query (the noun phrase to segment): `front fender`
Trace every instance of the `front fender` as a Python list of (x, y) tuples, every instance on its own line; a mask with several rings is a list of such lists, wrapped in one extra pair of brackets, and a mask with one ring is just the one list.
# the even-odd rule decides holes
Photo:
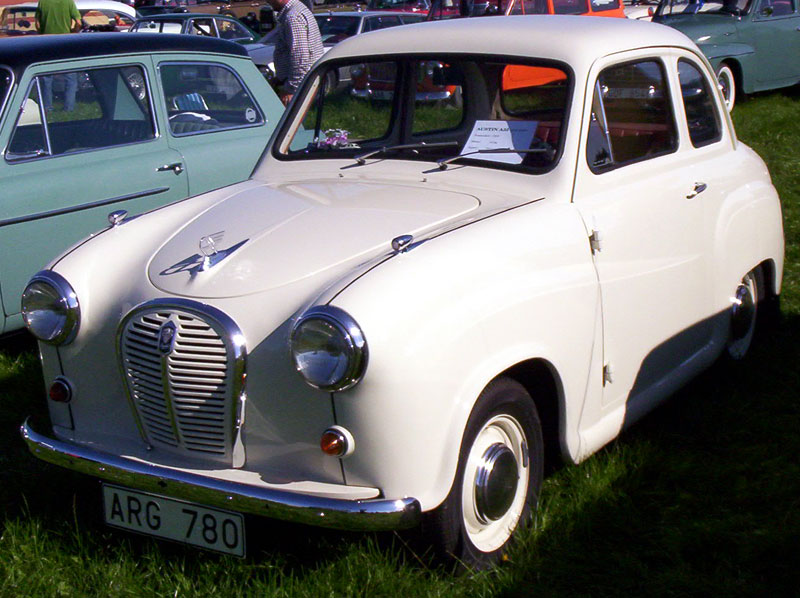
[(363, 381), (351, 390), (334, 395), (337, 422), (351, 431), (357, 448), (343, 463), (347, 484), (361, 484), (368, 480), (387, 496), (415, 496), (426, 511), (436, 507), (447, 496), (454, 477), (465, 424), (480, 392), (492, 379), (515, 364), (534, 358), (545, 360), (560, 378), (567, 412), (577, 415), (559, 427), (576, 428), (593, 353), (598, 294), (597, 280), (583, 222), (571, 205), (540, 202), (507, 212), (437, 237), (382, 263), (339, 294), (332, 303), (348, 312), (360, 323), (369, 344), (369, 365)]

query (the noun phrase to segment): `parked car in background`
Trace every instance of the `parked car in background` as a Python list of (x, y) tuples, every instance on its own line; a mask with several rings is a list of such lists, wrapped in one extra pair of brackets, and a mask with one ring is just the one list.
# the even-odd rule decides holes
[(265, 0), (136, 0), (136, 7), (144, 17), (156, 14), (164, 14), (170, 12), (189, 12), (197, 14), (218, 14), (237, 18), (250, 27), (264, 33), (275, 26), (274, 12)]
[[(340, 11), (314, 14), (319, 27), (325, 51), (347, 38), (364, 33), (416, 22), (420, 22), (425, 19), (425, 14), (395, 12), (389, 11)], [(266, 35), (256, 44), (248, 46), (248, 52), (259, 69), (270, 79), (274, 76), (274, 56), (276, 30)], [(341, 82), (349, 82), (352, 78), (349, 69), (342, 69), (338, 72), (331, 72), (331, 88)]]
[(433, 0), (432, 6), (428, 14), (428, 20), (435, 20), (451, 18), (458, 16), (465, 17), (469, 16), (522, 15), (550, 14), (596, 16), (624, 18), (625, 16), (621, 0)]
[(219, 40), (185, 36), (95, 34), (88, 35), (28, 36), (0, 41), (0, 132), (2, 196), (0, 208), (0, 288), (0, 333), (22, 327), (20, 296), (28, 279), (55, 255), (106, 225), (110, 211), (123, 210), (136, 214), (248, 178), (282, 111), (282, 106), (240, 46)]
[[(130, 6), (114, 0), (76, 0), (76, 6), (82, 18), (82, 30), (87, 31), (127, 31), (136, 17), (136, 11)], [(35, 23), (36, 2), (28, 2), (0, 8), (0, 37), (15, 37), (20, 35), (37, 34)]]
[(638, 1), (624, 4), (624, 13), (627, 18), (651, 21), (659, 2), (658, 0), (636, 0)]
[(714, 67), (729, 110), (734, 108), (737, 92), (749, 93), (794, 85), (800, 82), (800, 12), (797, 0), (722, 0), (694, 1), (662, 0), (652, 20), (679, 30), (695, 41)]
[[(722, 355), (741, 360), (751, 345), (758, 314), (780, 293), (784, 248), (780, 202), (763, 160), (738, 139), (706, 60), (690, 39), (667, 27), (630, 20), (535, 16), (423, 23), (352, 37), (329, 51), (306, 77), (251, 179), (133, 219), (125, 219), (62, 256), (32, 279), (22, 299), (29, 328), (39, 340), (53, 431), (28, 420), (22, 434), (35, 457), (103, 479), (104, 520), (113, 526), (242, 556), (245, 550), (245, 513), (347, 529), (394, 529), (426, 522), (425, 531), (441, 553), (472, 567), (496, 562), (536, 508), (546, 457), (581, 462)], [(330, 71), (369, 63), (395, 74), (392, 97), (369, 105), (345, 88), (326, 90)], [(442, 64), (441, 83), (460, 86), (461, 104), (414, 102), (414, 84), (431, 63)]]
[(181, 13), (170, 13), (151, 16), (137, 19), (130, 28), (130, 33), (153, 33), (184, 34), (219, 38), (245, 45), (257, 42), (258, 36), (235, 18), (231, 17), (207, 14)]

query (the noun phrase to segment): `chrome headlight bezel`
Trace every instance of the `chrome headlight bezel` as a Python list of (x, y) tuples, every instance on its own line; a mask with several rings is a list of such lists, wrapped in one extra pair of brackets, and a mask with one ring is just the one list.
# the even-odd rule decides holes
[[(297, 319), (291, 331), (289, 342), (290, 352), (295, 368), (309, 385), (320, 390), (335, 392), (340, 392), (351, 388), (360, 382), (364, 375), (368, 361), (368, 347), (364, 334), (357, 322), (345, 310), (329, 305), (323, 305), (310, 308)], [(344, 349), (343, 355), (346, 359), (346, 364), (342, 371), (334, 377), (315, 377), (314, 373), (299, 359), (298, 345), (307, 326), (315, 322), (327, 325), (331, 331), (338, 335), (338, 340)]]
[[(53, 271), (45, 270), (34, 275), (24, 290), (21, 301), (23, 319), (28, 330), (40, 341), (52, 345), (62, 345), (70, 343), (77, 335), (80, 325), (80, 305), (74, 290), (64, 277)], [(32, 295), (37, 288), (41, 289), (43, 285), (49, 288), (54, 299), (51, 312), (58, 312), (57, 317), (63, 320), (57, 325), (46, 328), (40, 326), (34, 313), (38, 311), (45, 311), (45, 307), (39, 307), (35, 309), (31, 308)]]

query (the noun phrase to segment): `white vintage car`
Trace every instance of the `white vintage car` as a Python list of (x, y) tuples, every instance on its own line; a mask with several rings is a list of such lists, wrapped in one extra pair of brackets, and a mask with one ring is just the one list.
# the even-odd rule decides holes
[[(338, 45), (312, 70), (278, 128), (251, 179), (131, 219), (115, 212), (107, 229), (63, 255), (33, 278), (22, 299), (27, 326), (40, 341), (53, 432), (28, 420), (21, 432), (38, 458), (102, 479), (106, 521), (111, 525), (239, 555), (245, 551), (244, 513), (333, 527), (370, 530), (423, 526), (440, 552), (479, 567), (497, 560), (536, 506), (545, 458), (584, 459), (718, 358), (743, 359), (753, 339), (757, 309), (774, 305), (780, 291), (784, 247), (780, 203), (763, 160), (738, 140), (707, 61), (688, 37), (661, 25), (617, 19), (542, 16), (423, 23), (355, 37)], [(325, 89), (327, 71), (347, 66), (368, 87)]]

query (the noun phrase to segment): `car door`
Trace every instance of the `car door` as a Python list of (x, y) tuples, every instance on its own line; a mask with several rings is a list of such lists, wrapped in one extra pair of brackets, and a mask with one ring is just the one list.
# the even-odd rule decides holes
[(795, 83), (800, 77), (800, 60), (796, 60), (800, 53), (800, 14), (797, 10), (797, 0), (760, 0), (753, 13), (750, 22), (744, 21), (739, 22), (740, 33), (745, 40), (752, 40), (756, 48), (755, 56), (757, 67), (754, 71), (759, 88)]
[(681, 99), (671, 88), (668, 63), (655, 56), (639, 53), (598, 61), (591, 73), (584, 116), (582, 155), (578, 159), (574, 203), (592, 234), (591, 245), (602, 294), (604, 375), (603, 400), (604, 409), (625, 406), (626, 417), (635, 417), (687, 376), (683, 364), (708, 344), (711, 333), (709, 288), (704, 247), (704, 209), (698, 195), (691, 154), (682, 148), (674, 108)]
[(249, 177), (283, 111), (283, 106), (250, 60), (232, 58), (230, 62), (192, 59), (176, 55), (158, 63), (159, 100), (168, 115), (169, 126), (167, 132), (170, 145), (180, 152), (189, 174), (189, 192), (194, 195), (244, 180)]
[(188, 185), (180, 154), (171, 148), (157, 123), (149, 82), (150, 58), (123, 57), (111, 59), (44, 65), (29, 68), (21, 79), (6, 111), (0, 132), (0, 145), (3, 149), (0, 171), (3, 191), (0, 200), (0, 285), (4, 315), (17, 319), (6, 327), (19, 325), (20, 296), (29, 278), (54, 257), (82, 238), (107, 226), (107, 216), (111, 211), (123, 209), (133, 214), (142, 212), (188, 196)]

